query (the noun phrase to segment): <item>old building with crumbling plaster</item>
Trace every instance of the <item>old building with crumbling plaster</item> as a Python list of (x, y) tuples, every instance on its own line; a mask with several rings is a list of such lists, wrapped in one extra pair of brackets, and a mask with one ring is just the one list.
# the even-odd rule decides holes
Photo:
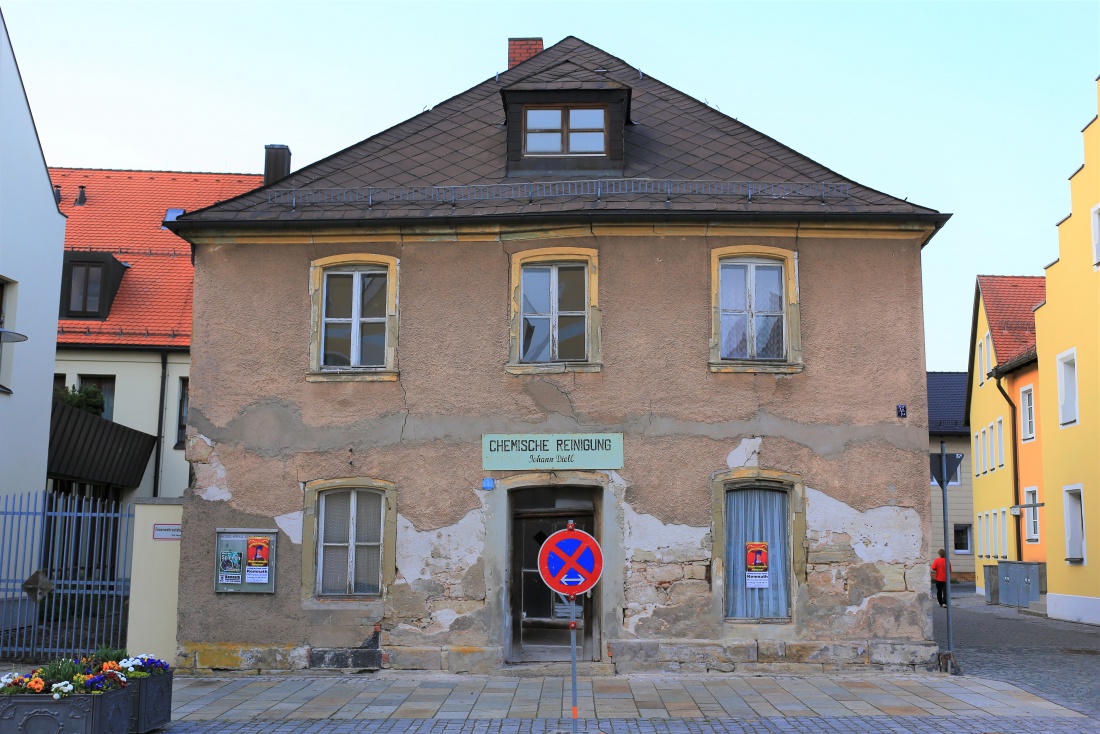
[(517, 40), (512, 68), (391, 129), (291, 174), (287, 149), (269, 147), (269, 185), (167, 223), (194, 246), (194, 327), (187, 453), (195, 478), (184, 500), (178, 641), (181, 665), (202, 668), (374, 667), (481, 672), (569, 660), (567, 608), (537, 577), (539, 543), (571, 519), (599, 539), (606, 557), (601, 582), (580, 601), (581, 657), (591, 672), (785, 670), (926, 666), (934, 657), (929, 598), (929, 496), (920, 253), (948, 216), (856, 183), (572, 36), (547, 49)]

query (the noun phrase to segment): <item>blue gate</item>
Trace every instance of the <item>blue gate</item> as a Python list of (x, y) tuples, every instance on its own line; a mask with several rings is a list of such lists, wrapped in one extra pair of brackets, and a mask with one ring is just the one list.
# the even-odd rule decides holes
[(33, 659), (85, 654), (101, 646), (124, 648), (129, 597), (133, 522), (133, 507), (117, 502), (58, 492), (37, 492), (0, 497), (0, 658)]

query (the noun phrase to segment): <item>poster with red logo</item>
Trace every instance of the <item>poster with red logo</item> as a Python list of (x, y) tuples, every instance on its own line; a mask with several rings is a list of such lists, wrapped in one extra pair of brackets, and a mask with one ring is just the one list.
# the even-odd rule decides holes
[(250, 536), (247, 540), (247, 551), (245, 561), (245, 583), (267, 583), (269, 579), (270, 538), (262, 536)]
[(751, 541), (746, 543), (746, 588), (769, 588), (769, 576), (768, 543), (760, 541)]

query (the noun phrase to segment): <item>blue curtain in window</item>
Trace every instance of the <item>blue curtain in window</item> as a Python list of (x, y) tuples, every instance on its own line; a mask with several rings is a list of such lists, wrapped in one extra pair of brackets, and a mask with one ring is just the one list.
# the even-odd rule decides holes
[[(785, 491), (755, 488), (728, 491), (726, 496), (727, 558), (727, 583), (726, 618), (776, 618), (789, 617), (789, 576), (788, 495)], [(748, 588), (746, 578), (746, 544), (750, 542), (766, 542), (768, 546), (768, 588)]]

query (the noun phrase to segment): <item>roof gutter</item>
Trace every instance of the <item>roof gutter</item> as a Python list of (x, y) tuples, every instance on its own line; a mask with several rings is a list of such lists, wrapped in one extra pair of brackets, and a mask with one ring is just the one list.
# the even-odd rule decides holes
[(556, 215), (541, 213), (474, 216), (400, 217), (389, 219), (366, 218), (348, 219), (319, 219), (189, 220), (185, 217), (162, 223), (172, 232), (186, 239), (187, 234), (212, 229), (240, 230), (245, 229), (278, 230), (344, 226), (370, 228), (404, 226), (452, 226), (487, 223), (502, 224), (531, 223), (548, 221), (568, 223), (605, 222), (618, 220), (626, 222), (738, 221), (795, 222), (909, 223), (932, 224), (935, 230), (925, 238), (923, 245), (953, 216), (948, 213), (912, 213), (886, 212), (846, 213), (699, 211), (625, 211), (616, 209), (565, 213)]

